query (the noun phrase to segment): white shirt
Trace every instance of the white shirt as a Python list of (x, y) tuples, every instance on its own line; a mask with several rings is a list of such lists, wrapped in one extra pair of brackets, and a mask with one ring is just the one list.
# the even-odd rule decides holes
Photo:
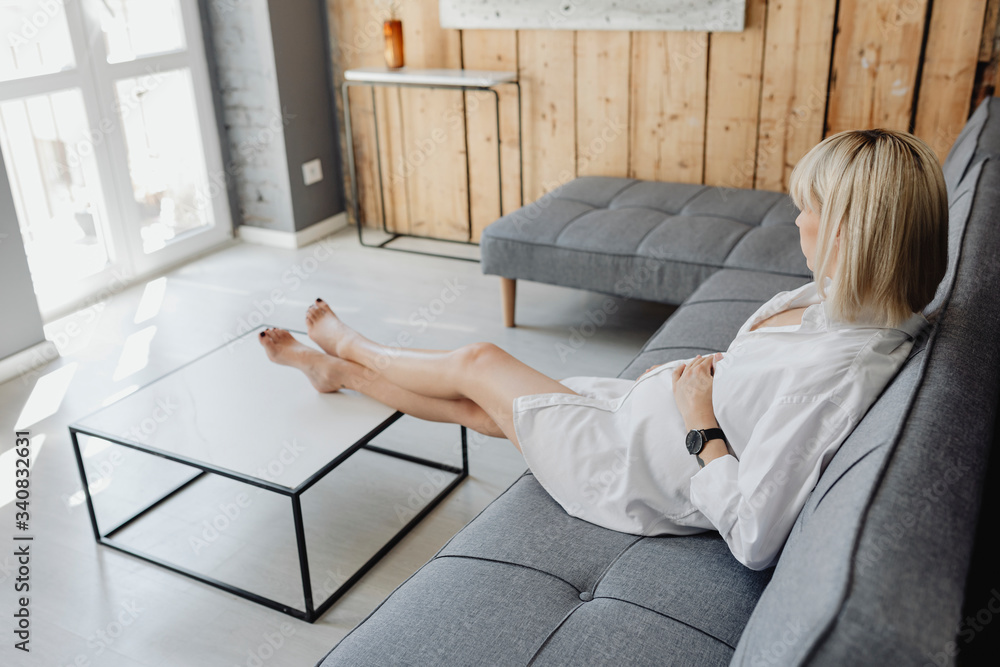
[[(812, 282), (796, 290), (776, 294), (746, 321), (715, 368), (712, 407), (735, 455), (725, 455), (700, 468), (684, 445), (685, 427), (673, 396), (671, 371), (686, 360), (672, 361), (632, 381), (618, 378), (572, 377), (560, 381), (581, 395), (555, 393), (520, 396), (514, 400), (514, 427), (525, 458), (537, 480), (569, 514), (614, 530), (642, 535), (681, 534), (718, 530), (737, 559), (754, 570), (774, 564), (798, 514), (832, 456), (905, 361), (917, 334), (928, 323), (918, 312), (896, 329), (833, 320)], [(805, 306), (801, 324), (750, 330), (753, 325), (787, 309)]]

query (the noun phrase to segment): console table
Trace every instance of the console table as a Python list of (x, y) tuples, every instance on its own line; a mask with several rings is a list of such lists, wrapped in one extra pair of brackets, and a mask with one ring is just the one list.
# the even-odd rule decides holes
[[(492, 93), (495, 101), (500, 215), (504, 216), (499, 99), (498, 86), (510, 84), (516, 86), (518, 106), (518, 157), (520, 180), (520, 206), (524, 205), (521, 109), (521, 90), (516, 72), (455, 69), (421, 69), (373, 67), (345, 70), (342, 91), (347, 142), (347, 156), (351, 182), (352, 208), (358, 229), (359, 242), (365, 247), (377, 247), (422, 254), (474, 261), (478, 259), (393, 247), (387, 245), (402, 237), (424, 238), (478, 246), (479, 244), (470, 240), (442, 239), (387, 230), (375, 91), (375, 87), (398, 87), (441, 88), (453, 90), (478, 90)], [(392, 237), (378, 244), (364, 243), (358, 196), (358, 186), (353, 144), (349, 92), (350, 86), (367, 86), (371, 88), (373, 112), (376, 116), (374, 125), (382, 230)], [(467, 205), (471, 227), (471, 195)], [(466, 173), (468, 178), (469, 171), (468, 152), (466, 152)]]

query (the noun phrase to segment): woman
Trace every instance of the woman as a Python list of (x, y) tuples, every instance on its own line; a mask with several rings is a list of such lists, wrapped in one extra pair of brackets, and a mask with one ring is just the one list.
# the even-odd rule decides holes
[(489, 436), (509, 438), (522, 452), (537, 480), (569, 514), (615, 530), (643, 535), (688, 534), (717, 529), (737, 559), (752, 569), (773, 565), (800, 510), (829, 460), (904, 362), (919, 330), (927, 324), (920, 311), (932, 300), (947, 265), (947, 194), (938, 160), (928, 146), (911, 134), (886, 130), (844, 131), (819, 143), (794, 167), (789, 192), (799, 210), (800, 245), (816, 280), (798, 289), (777, 294), (745, 322), (726, 352), (655, 366), (634, 381), (617, 378), (571, 377), (558, 382), (522, 363), (491, 343), (474, 343), (455, 350), (389, 350), (347, 327), (320, 299), (307, 311), (308, 334), (327, 354), (300, 344), (285, 331), (273, 329), (260, 334), (270, 359), (303, 370), (318, 391), (357, 390), (410, 415), (429, 420), (458, 423)]

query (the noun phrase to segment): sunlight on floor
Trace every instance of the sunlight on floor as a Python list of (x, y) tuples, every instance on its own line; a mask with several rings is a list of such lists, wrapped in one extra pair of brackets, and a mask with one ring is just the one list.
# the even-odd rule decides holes
[(157, 331), (157, 326), (150, 326), (128, 336), (124, 343), (118, 365), (113, 376), (113, 381), (119, 381), (143, 369), (148, 365), (150, 344)]
[(140, 324), (155, 317), (159, 312), (165, 295), (167, 279), (165, 276), (147, 283), (136, 312), (134, 320), (134, 324)]
[(60, 407), (78, 367), (78, 362), (72, 362), (39, 378), (36, 383), (24, 406), (16, 423), (15, 430), (26, 429), (58, 411)]

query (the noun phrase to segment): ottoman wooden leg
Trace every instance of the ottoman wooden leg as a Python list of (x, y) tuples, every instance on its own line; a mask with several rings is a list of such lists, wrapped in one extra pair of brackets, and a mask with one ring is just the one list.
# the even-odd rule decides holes
[(515, 297), (516, 279), (512, 279), (501, 277), (501, 300), (502, 304), (504, 327), (514, 327), (515, 301)]

